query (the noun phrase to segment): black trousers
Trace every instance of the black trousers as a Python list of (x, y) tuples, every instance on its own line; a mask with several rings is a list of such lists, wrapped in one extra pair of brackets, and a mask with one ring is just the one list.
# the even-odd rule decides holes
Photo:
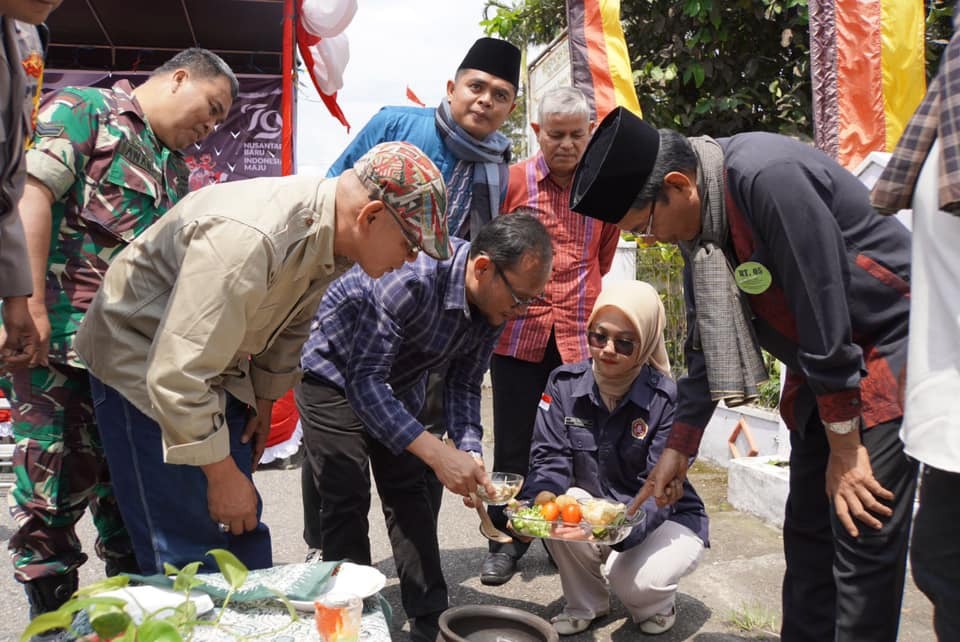
[[(301, 466), (302, 499), (304, 519), (303, 539), (309, 548), (322, 549), (322, 536), (321, 532), (323, 513), (318, 478), (313, 469), (313, 465), (308, 456)], [(424, 406), (417, 418), (428, 432), (442, 439), (445, 432), (443, 399), (444, 379), (447, 366), (428, 372), (427, 386), (425, 395)], [(443, 494), (443, 486), (432, 469), (427, 467), (425, 472), (435, 522), (438, 518)]]
[(448, 607), (448, 592), (441, 568), (436, 516), (427, 477), (428, 467), (408, 451), (396, 456), (369, 435), (352, 409), (342, 392), (310, 378), (304, 378), (295, 394), (304, 433), (304, 444), (311, 474), (303, 476), (305, 503), (308, 494), (322, 503), (322, 518), (313, 536), (318, 535), (325, 560), (346, 560), (369, 565), (371, 561), (368, 515), (370, 504), (370, 474), (371, 468), (380, 498), (400, 583), (402, 603), (408, 617), (427, 619)]
[[(444, 422), (444, 391), (446, 374), (449, 364), (445, 364), (439, 368), (428, 372), (427, 385), (425, 394), (424, 405), (417, 417), (425, 430), (442, 440), (447, 429)], [(444, 488), (434, 472), (431, 468), (426, 467), (426, 481), (429, 491), (429, 496), (434, 515), (434, 520), (438, 519)]]
[(925, 465), (922, 473), (919, 508), (915, 518), (911, 550), (912, 573), (917, 585), (931, 601), (934, 607), (934, 626), (938, 639), (942, 642), (960, 640), (960, 498), (960, 474), (936, 469)]
[(786, 567), (782, 596), (783, 622), (780, 639), (784, 641), (894, 642), (897, 636), (905, 576), (906, 559), (916, 483), (917, 465), (905, 455), (898, 434), (900, 421), (885, 423), (862, 432), (862, 440), (869, 453), (874, 476), (881, 485), (894, 493), (893, 514), (878, 531), (858, 523), (860, 536), (852, 539), (837, 519), (832, 503), (825, 493), (825, 475), (829, 452), (825, 429), (816, 415), (807, 425), (803, 437), (795, 431), (791, 436), (790, 480), (783, 532)]
[[(530, 362), (495, 354), (491, 360), (491, 375), (493, 391), (494, 438), (494, 471), (508, 472), (526, 475), (528, 471), (531, 442), (539, 401), (551, 372), (562, 363), (553, 332), (551, 332), (542, 362)], [(489, 543), (489, 551), (506, 553), (519, 560), (530, 546), (515, 539), (510, 544)], [(488, 512), (497, 527), (504, 531), (507, 520), (502, 507), (490, 506)]]

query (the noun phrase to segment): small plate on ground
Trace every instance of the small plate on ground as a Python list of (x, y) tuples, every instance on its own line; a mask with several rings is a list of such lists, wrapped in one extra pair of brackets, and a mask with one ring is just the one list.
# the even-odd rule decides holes
[[(348, 594), (363, 598), (374, 595), (384, 587), (387, 578), (374, 567), (356, 564), (349, 562), (345, 562), (340, 565), (324, 593)], [(298, 611), (314, 613), (314, 600), (305, 601), (288, 600)], [(314, 599), (319, 599), (319, 595)]]

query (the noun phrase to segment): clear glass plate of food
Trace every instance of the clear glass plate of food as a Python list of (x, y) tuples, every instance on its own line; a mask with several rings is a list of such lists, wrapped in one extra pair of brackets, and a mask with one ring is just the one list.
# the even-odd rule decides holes
[(523, 475), (513, 473), (497, 472), (492, 472), (488, 475), (492, 484), (496, 490), (495, 494), (491, 496), (487, 494), (482, 486), (477, 486), (477, 494), (486, 504), (495, 506), (504, 505), (515, 497), (522, 487), (524, 479)]
[(509, 520), (508, 526), (516, 534), (528, 537), (569, 541), (586, 541), (599, 544), (612, 545), (623, 541), (635, 526), (643, 523), (645, 515), (642, 509), (628, 518), (625, 513), (626, 508), (624, 504), (605, 499), (576, 499), (562, 495), (554, 500), (538, 503), (512, 501), (506, 505), (505, 513)]

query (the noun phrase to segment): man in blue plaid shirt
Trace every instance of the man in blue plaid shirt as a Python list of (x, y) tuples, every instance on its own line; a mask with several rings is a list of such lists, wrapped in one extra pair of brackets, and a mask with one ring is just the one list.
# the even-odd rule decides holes
[[(371, 466), (382, 502), (401, 586), (402, 599), (414, 640), (436, 640), (438, 615), (447, 607), (447, 590), (441, 569), (435, 517), (425, 477), (429, 467), (450, 491), (467, 497), (480, 484), (492, 490), (481, 460), (480, 386), (504, 322), (522, 313), (543, 291), (552, 269), (552, 245), (545, 227), (532, 216), (522, 214), (496, 218), (482, 228), (470, 244), (453, 238), (453, 256), (440, 262), (425, 256), (375, 281), (354, 268), (330, 286), (320, 306), (301, 357), (305, 377), (296, 394), (313, 481), (323, 503), (323, 554), (326, 559), (371, 563), (367, 516), (370, 503), (369, 470)], [(415, 419), (423, 404), (427, 370), (449, 364), (443, 396), (448, 432), (457, 448), (444, 444)]]

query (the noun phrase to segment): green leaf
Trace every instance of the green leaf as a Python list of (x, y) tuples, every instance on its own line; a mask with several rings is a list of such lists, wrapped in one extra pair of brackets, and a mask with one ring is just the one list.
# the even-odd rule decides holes
[(123, 588), (129, 585), (130, 577), (123, 575), (117, 575), (79, 589), (73, 594), (78, 598), (87, 597), (112, 590)]
[(137, 642), (183, 642), (183, 638), (173, 625), (169, 622), (165, 620), (153, 620), (147, 619), (140, 625), (137, 637)]
[(173, 612), (168, 614), (167, 609), (160, 612), (164, 619), (174, 625), (177, 630), (183, 632), (192, 631), (196, 623), (195, 621), (197, 617), (196, 605), (193, 601), (188, 599), (173, 609)]
[(112, 606), (122, 608), (126, 606), (126, 601), (116, 597), (94, 597), (84, 598), (73, 598), (61, 606), (58, 610), (72, 615), (75, 612), (97, 606)]
[(102, 638), (108, 640), (117, 636), (128, 628), (132, 620), (129, 614), (125, 612), (124, 608), (112, 605), (97, 604), (89, 609), (89, 619), (92, 629)]
[(224, 549), (213, 549), (207, 553), (214, 558), (219, 568), (224, 577), (233, 589), (237, 589), (242, 586), (246, 579), (249, 571), (241, 561), (234, 555), (230, 552)]
[(201, 562), (194, 562), (185, 566), (176, 574), (173, 587), (176, 592), (185, 592), (190, 590), (203, 582), (194, 579), (201, 565)]
[(171, 564), (164, 562), (163, 564), (164, 574), (167, 576), (173, 576), (177, 575), (180, 571), (179, 569)]
[(71, 624), (73, 619), (73, 615), (71, 611), (58, 610), (39, 615), (30, 622), (20, 637), (20, 642), (29, 642), (35, 636), (51, 630), (68, 628)]

